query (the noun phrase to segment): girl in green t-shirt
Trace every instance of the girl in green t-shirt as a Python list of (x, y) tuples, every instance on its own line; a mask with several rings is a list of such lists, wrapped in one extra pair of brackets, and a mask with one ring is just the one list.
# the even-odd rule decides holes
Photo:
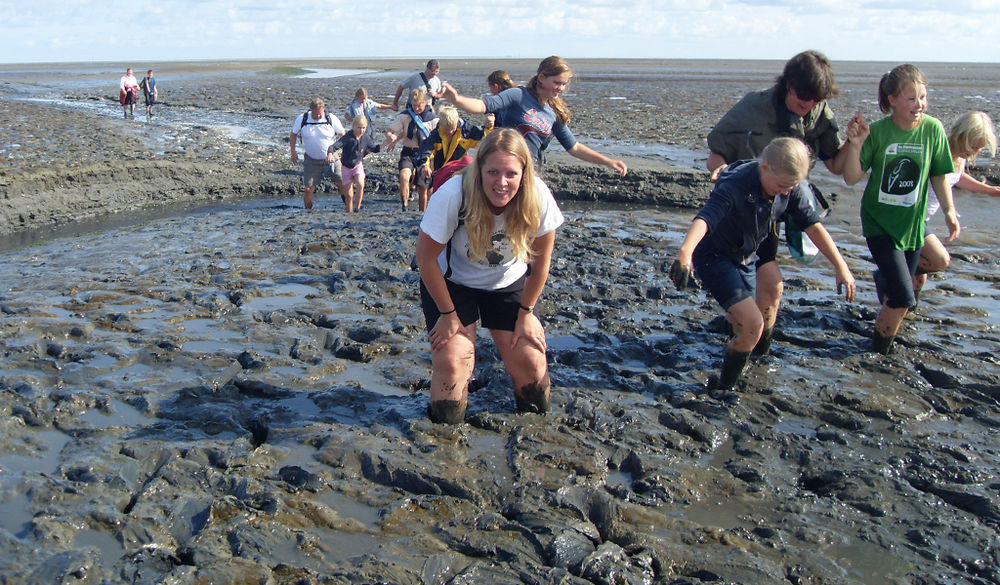
[(927, 107), (926, 80), (917, 67), (904, 63), (882, 76), (878, 89), (880, 111), (891, 114), (869, 125), (859, 116), (848, 124), (848, 146), (852, 152), (845, 162), (844, 179), (849, 186), (857, 183), (871, 170), (862, 200), (861, 215), (864, 236), (878, 269), (875, 273), (876, 289), (882, 308), (874, 324), (872, 349), (880, 353), (888, 353), (906, 312), (916, 304), (913, 282), (923, 244), (928, 185), (932, 186), (943, 211), (950, 234), (946, 241), (951, 242), (959, 236), (960, 228), (946, 175), (954, 170), (945, 132), (939, 120), (925, 114)]

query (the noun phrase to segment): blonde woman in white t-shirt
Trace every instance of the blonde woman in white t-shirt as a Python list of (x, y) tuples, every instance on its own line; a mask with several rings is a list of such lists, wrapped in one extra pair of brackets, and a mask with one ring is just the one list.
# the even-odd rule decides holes
[(416, 255), (421, 278), (421, 299), (432, 351), (432, 372), (429, 417), (435, 422), (454, 424), (463, 422), (468, 401), (468, 385), (474, 366), (477, 321), (489, 330), (513, 382), (516, 408), (521, 412), (546, 413), (550, 400), (544, 329), (533, 311), (547, 280), (556, 229), (564, 220), (551, 192), (534, 173), (531, 154), (521, 134), (511, 129), (499, 129), (487, 136), (478, 146), (476, 160), (461, 173), (445, 182), (430, 200), (420, 225)]

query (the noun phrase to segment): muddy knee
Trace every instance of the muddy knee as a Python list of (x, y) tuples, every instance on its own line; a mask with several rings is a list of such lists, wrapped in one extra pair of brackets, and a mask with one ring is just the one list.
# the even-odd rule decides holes
[(518, 412), (541, 413), (547, 413), (550, 404), (549, 387), (535, 382), (526, 385), (515, 392), (515, 396), (516, 408)]
[(435, 423), (450, 424), (459, 424), (464, 422), (466, 408), (466, 404), (460, 401), (454, 400), (436, 400), (431, 402), (428, 408), (428, 415), (431, 421)]

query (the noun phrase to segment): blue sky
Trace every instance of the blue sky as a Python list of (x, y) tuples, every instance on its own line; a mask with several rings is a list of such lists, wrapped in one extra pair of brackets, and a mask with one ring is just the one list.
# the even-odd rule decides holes
[(771, 0), (581, 0), (465, 0), (461, 2), (377, 0), (323, 2), (312, 0), (59, 0), (0, 0), (0, 62), (106, 61), (129, 62), (205, 59), (404, 57), (534, 57), (556, 54), (569, 58), (741, 58), (784, 59), (808, 47), (822, 51), (834, 60), (935, 61), (997, 61), (993, 48), (1000, 8), (997, 0), (911, 1)]

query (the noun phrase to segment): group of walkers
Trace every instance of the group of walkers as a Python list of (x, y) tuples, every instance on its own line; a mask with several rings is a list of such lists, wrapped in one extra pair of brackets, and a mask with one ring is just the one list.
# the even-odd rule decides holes
[[(709, 383), (715, 390), (732, 391), (752, 357), (768, 354), (783, 290), (782, 275), (777, 263), (779, 223), (786, 219), (799, 227), (834, 267), (836, 286), (852, 302), (856, 294), (856, 279), (819, 217), (816, 194), (806, 177), (817, 158), (850, 186), (869, 175), (861, 206), (863, 233), (878, 269), (873, 273), (881, 309), (873, 327), (871, 350), (888, 354), (903, 317), (915, 305), (927, 273), (947, 268), (949, 257), (941, 242), (925, 228), (927, 220), (940, 208), (949, 230), (948, 243), (961, 234), (951, 191), (951, 186), (1000, 197), (1000, 188), (977, 181), (964, 169), (983, 150), (996, 154), (996, 136), (988, 115), (974, 111), (959, 117), (947, 135), (941, 123), (927, 114), (927, 82), (916, 67), (902, 64), (884, 75), (878, 86), (879, 105), (886, 117), (870, 125), (859, 112), (848, 122), (844, 141), (827, 100), (839, 94), (831, 64), (823, 54), (808, 50), (790, 59), (773, 87), (749, 94), (727, 112), (708, 135), (710, 154), (707, 165), (714, 188), (692, 223), (670, 268), (670, 279), (682, 290), (694, 275), (724, 310), (733, 331), (718, 375)], [(492, 96), (481, 99), (463, 97), (445, 82), (440, 96), (469, 113), (496, 113), (498, 130), (484, 139), (469, 170), (445, 183), (429, 204), (420, 226), (417, 255), (421, 276), (421, 299), (432, 350), (432, 375), (429, 414), (433, 421), (455, 423), (463, 420), (474, 362), (475, 328), (479, 320), (491, 333), (513, 383), (517, 411), (546, 412), (550, 398), (543, 329), (533, 311), (548, 274), (556, 229), (564, 220), (538, 172), (547, 138), (554, 135), (572, 155), (626, 174), (626, 166), (576, 143), (566, 126), (569, 116), (559, 96), (571, 77), (560, 58), (549, 58), (525, 88), (504, 88), (500, 77), (489, 79)]]
[[(927, 82), (915, 65), (898, 65), (881, 78), (878, 88), (878, 106), (887, 116), (869, 125), (859, 112), (848, 123), (845, 143), (838, 134), (838, 126), (826, 100), (837, 95), (832, 68), (824, 55), (808, 50), (789, 60), (773, 88), (747, 95), (725, 115), (707, 137), (711, 154), (706, 162), (715, 186), (706, 204), (696, 216), (671, 267), (671, 279), (682, 289), (693, 271), (723, 308), (733, 330), (715, 387), (732, 390), (752, 355), (763, 356), (769, 348), (782, 289), (781, 273), (775, 260), (778, 223), (786, 213), (798, 225), (835, 267), (838, 290), (843, 286), (848, 302), (856, 295), (854, 278), (815, 211), (815, 197), (806, 178), (814, 156), (851, 186), (869, 175), (860, 208), (864, 236), (877, 268), (873, 274), (881, 309), (873, 326), (871, 350), (888, 354), (905, 314), (914, 307), (928, 272), (946, 269), (950, 258), (938, 238), (927, 232), (926, 223), (940, 207), (949, 230), (948, 243), (961, 234), (951, 190), (953, 185), (1000, 197), (1000, 189), (980, 182), (965, 172), (966, 161), (985, 149), (995, 156), (997, 140), (989, 116), (977, 111), (960, 116), (947, 136), (940, 121), (927, 114)], [(933, 188), (934, 200), (929, 197), (928, 186)]]
[[(885, 118), (869, 124), (859, 112), (848, 121), (845, 140), (827, 100), (839, 94), (831, 64), (823, 54), (806, 50), (788, 61), (772, 87), (746, 95), (722, 117), (708, 135), (708, 169), (714, 185), (705, 205), (694, 217), (670, 269), (670, 279), (681, 290), (696, 276), (705, 290), (721, 305), (733, 330), (718, 374), (709, 385), (724, 392), (733, 389), (751, 359), (768, 354), (784, 285), (777, 259), (780, 222), (794, 222), (833, 265), (837, 289), (851, 302), (856, 296), (856, 279), (819, 217), (816, 193), (807, 177), (817, 159), (851, 186), (868, 176), (860, 211), (864, 236), (877, 268), (874, 275), (880, 310), (874, 324), (871, 349), (888, 354), (905, 314), (915, 306), (927, 273), (945, 269), (950, 258), (941, 241), (926, 230), (926, 221), (940, 208), (953, 242), (961, 231), (951, 192), (952, 185), (1000, 197), (1000, 189), (970, 177), (965, 166), (984, 149), (995, 156), (996, 138), (990, 117), (979, 111), (963, 115), (946, 135), (942, 123), (927, 114), (927, 82), (916, 67), (902, 64), (881, 77), (877, 99)], [(293, 163), (297, 133), (306, 141), (306, 208), (311, 207), (314, 180), (331, 161), (330, 153), (343, 147), (352, 164), (367, 152), (390, 150), (401, 141), (399, 169), (401, 205), (406, 209), (412, 184), (422, 215), (416, 249), (422, 307), (433, 355), (429, 415), (434, 422), (458, 423), (464, 420), (474, 363), (477, 323), (489, 329), (513, 384), (516, 409), (523, 412), (547, 412), (550, 400), (544, 329), (533, 311), (547, 279), (557, 229), (565, 220), (540, 174), (547, 144), (554, 136), (570, 155), (626, 175), (627, 165), (578, 143), (569, 128), (570, 112), (561, 96), (573, 75), (564, 59), (549, 56), (524, 86), (515, 85), (504, 71), (493, 72), (487, 79), (490, 95), (483, 98), (466, 97), (439, 79), (436, 60), (401, 84), (391, 105), (373, 104), (355, 109), (354, 139), (344, 142), (338, 121), (324, 120), (321, 100), (295, 122), (291, 142)], [(363, 138), (367, 126), (357, 123), (377, 108), (396, 109), (405, 90), (409, 99), (380, 146)], [(330, 146), (311, 154), (306, 135), (323, 133)], [(459, 118), (457, 110), (488, 116), (482, 126), (472, 126)], [(434, 99), (451, 103), (434, 113)]]
[(153, 116), (153, 108), (156, 102), (158, 95), (155, 78), (152, 69), (148, 70), (146, 76), (138, 82), (130, 66), (120, 79), (119, 90), (119, 101), (123, 109), (123, 118), (127, 119), (130, 117), (134, 119), (134, 111), (138, 98), (139, 90), (143, 92), (146, 110), (147, 121)]

